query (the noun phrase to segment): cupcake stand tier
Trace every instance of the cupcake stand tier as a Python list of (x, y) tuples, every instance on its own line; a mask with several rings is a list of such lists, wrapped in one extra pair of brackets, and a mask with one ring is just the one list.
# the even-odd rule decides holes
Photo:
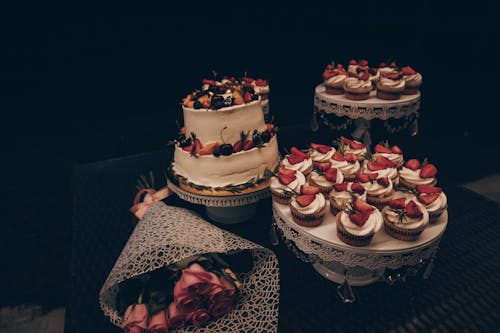
[(440, 239), (446, 229), (448, 218), (447, 212), (425, 229), (417, 241), (411, 242), (398, 240), (388, 235), (383, 228), (375, 234), (370, 244), (363, 247), (355, 247), (345, 244), (337, 237), (335, 216), (330, 213), (328, 205), (324, 221), (319, 227), (303, 227), (296, 224), (293, 220), (288, 206), (273, 202), (274, 225), (284, 242), (298, 258), (311, 264), (323, 277), (338, 283), (346, 283), (355, 286), (367, 285), (379, 281), (389, 282), (403, 278), (399, 272), (397, 276), (391, 276), (389, 270), (407, 269), (405, 274), (412, 275), (423, 265), (427, 265), (426, 274), (430, 274), (433, 258), (437, 251)]
[[(318, 118), (325, 125), (333, 129), (340, 130), (345, 129), (354, 122), (355, 129), (352, 135), (356, 138), (362, 139), (365, 144), (370, 145), (371, 142), (369, 133), (370, 121), (374, 119), (383, 120), (385, 126), (388, 131), (394, 133), (409, 128), (411, 135), (416, 135), (418, 130), (418, 112), (420, 108), (420, 92), (412, 95), (401, 95), (401, 98), (397, 100), (383, 100), (376, 97), (376, 91), (371, 91), (369, 99), (357, 101), (348, 99), (343, 95), (332, 95), (325, 93), (325, 86), (321, 84), (315, 87), (314, 104), (314, 111), (311, 126), (315, 132), (318, 128)], [(404, 119), (398, 126), (392, 127), (389, 121), (391, 119)], [(334, 121), (344, 116), (347, 122)], [(337, 118), (332, 119), (332, 115)]]
[(226, 224), (232, 224), (245, 222), (255, 216), (257, 208), (257, 202), (270, 196), (270, 192), (268, 188), (250, 193), (231, 196), (208, 196), (195, 194), (181, 189), (168, 179), (167, 182), (167, 186), (182, 199), (191, 203), (202, 205), (206, 207), (207, 214), (209, 218), (216, 222)]

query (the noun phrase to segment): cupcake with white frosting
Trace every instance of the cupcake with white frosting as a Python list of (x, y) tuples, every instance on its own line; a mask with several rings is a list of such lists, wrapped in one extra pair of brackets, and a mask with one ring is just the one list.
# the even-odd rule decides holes
[(351, 59), (348, 64), (348, 73), (350, 73), (356, 75), (357, 75), (357, 71), (358, 63), (355, 59)]
[(438, 170), (433, 164), (429, 163), (425, 160), (421, 163), (418, 159), (409, 159), (399, 171), (399, 180), (402, 184), (412, 188), (414, 188), (418, 185), (429, 185), (434, 186), (437, 182), (436, 175)]
[(317, 163), (329, 162), (333, 155), (336, 151), (337, 150), (333, 147), (326, 145), (314, 143), (310, 143), (310, 147), (309, 154), (313, 162), (313, 165)]
[(390, 201), (392, 200), (394, 191), (392, 182), (389, 178), (385, 177), (380, 178), (378, 173), (358, 173), (357, 178), (360, 184), (366, 189), (367, 193), (367, 202), (376, 206), (381, 209)]
[(382, 215), (384, 220), (384, 229), (389, 235), (397, 239), (405, 241), (414, 241), (418, 239), (426, 227), (429, 223), (429, 215), (426, 208), (412, 199), (399, 198), (391, 201), (388, 204), (382, 211)]
[(401, 95), (405, 89), (405, 82), (402, 78), (402, 74), (398, 72), (396, 73), (383, 74), (379, 81), (377, 85), (377, 97), (381, 99), (388, 100), (395, 100), (400, 99)]
[(373, 238), (373, 237), (380, 229), (383, 223), (383, 219), (379, 210), (375, 207), (358, 198), (353, 200), (352, 206), (348, 209), (342, 211), (336, 215), (336, 223), (337, 235), (340, 240), (345, 243), (352, 246), (365, 246), (369, 244)]
[(427, 210), (429, 214), (429, 218), (430, 222), (435, 222), (443, 213), (447, 208), (447, 198), (445, 194), (441, 188), (432, 186), (424, 185), (416, 185), (417, 198), (418, 202), (424, 206)]
[(377, 156), (372, 156), (372, 160), (365, 160), (361, 169), (361, 172), (364, 173), (377, 172), (380, 178), (386, 177), (390, 179), (394, 183), (392, 184), (397, 184), (399, 180), (398, 172), (396, 163), (383, 156), (379, 155)]
[(349, 153), (344, 156), (337, 150), (332, 156), (331, 161), (331, 166), (336, 168), (341, 171), (346, 181), (347, 180), (356, 180), (356, 175), (360, 170), (361, 166), (360, 163), (355, 155), (351, 153)]
[(303, 152), (295, 147), (291, 147), (291, 154), (287, 155), (282, 161), (280, 165), (286, 168), (302, 172), (306, 176), (312, 171), (313, 167), (312, 159), (308, 154)]
[(367, 155), (367, 150), (366, 145), (359, 141), (349, 139), (341, 135), (338, 141), (337, 139), (338, 149), (346, 156), (350, 153), (354, 155), (359, 161), (363, 161), (364, 160), (366, 155)]
[(403, 66), (400, 71), (403, 75), (402, 78), (405, 82), (405, 89), (402, 93), (406, 95), (416, 94), (422, 83), (422, 75), (409, 66)]
[(396, 145), (393, 145), (391, 148), (386, 140), (385, 142), (377, 144), (374, 148), (375, 152), (372, 156), (375, 157), (382, 156), (386, 158), (395, 163), (397, 168), (401, 168), (402, 167), (404, 163), (404, 159), (402, 150)]
[(353, 76), (355, 77), (350, 77), (346, 78), (343, 86), (344, 90), (344, 94), (347, 99), (354, 100), (365, 100), (369, 98), (370, 91), (372, 90), (372, 84), (369, 78), (369, 74), (370, 73), (366, 72), (359, 77)]
[(272, 201), (282, 204), (288, 204), (289, 201), (294, 194), (299, 192), (302, 185), (306, 183), (305, 177), (300, 171), (288, 169), (283, 167), (279, 167), (277, 175), (270, 178), (270, 189), (272, 196)]
[(341, 64), (338, 64), (334, 70), (333, 65), (329, 64), (323, 73), (323, 81), (325, 88), (325, 93), (333, 95), (340, 95), (344, 93), (344, 88), (343, 90), (344, 83), (346, 79), (349, 75), (345, 70)]
[(299, 225), (307, 227), (314, 227), (319, 225), (323, 222), (326, 210), (326, 200), (323, 194), (319, 193), (315, 194), (305, 194), (293, 197), (289, 202), (289, 206), (293, 221)]
[(308, 184), (318, 187), (323, 194), (327, 197), (330, 192), (335, 184), (341, 184), (344, 180), (343, 174), (337, 168), (331, 167), (325, 171), (313, 170), (307, 177)]
[(329, 195), (330, 205), (330, 210), (333, 215), (337, 215), (340, 211), (346, 209), (349, 203), (351, 203), (355, 198), (359, 198), (364, 201), (366, 201), (366, 191), (363, 186), (358, 183), (354, 182), (342, 182), (344, 183), (334, 185), (332, 190)]

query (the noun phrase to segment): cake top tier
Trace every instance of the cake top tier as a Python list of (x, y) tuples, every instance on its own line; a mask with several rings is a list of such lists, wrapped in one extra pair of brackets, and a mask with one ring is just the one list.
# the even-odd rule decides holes
[(201, 89), (198, 89), (187, 95), (182, 101), (183, 108), (201, 109), (218, 110), (223, 108), (246, 104), (258, 100), (260, 95), (269, 91), (269, 87), (266, 80), (259, 79), (255, 80), (248, 77), (244, 77), (240, 79), (233, 77), (224, 77), (221, 81), (206, 79), (203, 80)]

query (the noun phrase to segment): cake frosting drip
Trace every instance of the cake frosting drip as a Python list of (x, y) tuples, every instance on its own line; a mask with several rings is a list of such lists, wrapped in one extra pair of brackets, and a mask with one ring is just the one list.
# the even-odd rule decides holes
[(175, 148), (174, 155), (173, 171), (178, 175), (185, 177), (188, 181), (198, 185), (213, 187), (220, 187), (228, 185), (236, 185), (245, 183), (252, 179), (256, 180), (262, 178), (266, 170), (274, 171), (279, 162), (279, 156), (276, 136), (273, 136), (270, 141), (260, 148), (253, 148), (247, 151), (243, 151), (226, 156), (222, 156), (216, 157), (212, 155), (205, 155), (196, 157), (178, 147)]
[(288, 160), (288, 157), (285, 157), (282, 162), (282, 165), (286, 168), (294, 170), (304, 172), (311, 168), (312, 166), (312, 160), (310, 157), (301, 162), (295, 164), (291, 164)]
[(415, 73), (417, 74), (407, 75), (403, 75), (403, 80), (410, 84), (415, 85), (420, 85), (422, 82), (422, 75), (419, 73)]
[(315, 199), (311, 202), (311, 204), (305, 207), (302, 207), (293, 197), (290, 203), (296, 210), (303, 214), (312, 214), (317, 212), (324, 208), (326, 204), (325, 197), (320, 193), (315, 195)]
[(382, 225), (383, 221), (382, 215), (378, 209), (374, 209), (376, 210), (372, 211), (368, 219), (363, 226), (359, 226), (350, 221), (349, 216), (345, 211), (341, 212), (340, 220), (344, 228), (351, 234), (359, 236), (364, 236), (368, 235), (373, 234), (379, 231)]
[(300, 186), (306, 183), (306, 181), (305, 177), (300, 171), (296, 171), (295, 175), (296, 179), (289, 184), (287, 185), (282, 184), (277, 177), (271, 177), (270, 182), (270, 187), (273, 191), (277, 192), (281, 192), (285, 190), (289, 191), (293, 190), (297, 192), (300, 192)]
[(371, 82), (368, 79), (367, 81), (352, 77), (348, 77), (350, 78), (345, 79), (345, 86), (349, 88), (371, 88), (372, 86)]
[(379, 82), (380, 85), (386, 87), (401, 89), (405, 87), (405, 81), (403, 80), (394, 80), (387, 78), (382, 77)]
[(312, 160), (312, 161), (317, 162), (326, 162), (330, 161), (330, 160), (336, 151), (335, 148), (331, 147), (333, 148), (328, 152), (326, 153), (322, 153), (314, 149), (311, 149), (309, 153)]
[[(413, 200), (420, 209), (422, 213), (422, 217), (416, 218), (405, 215), (400, 222), (398, 212), (395, 211), (389, 208), (384, 209), (385, 218), (391, 223), (396, 225), (401, 228), (408, 229), (414, 229), (423, 226), (427, 225), (429, 222), (429, 217), (428, 212), (424, 206), (414, 200)], [(407, 199), (404, 204), (407, 204), (411, 199)]]
[(353, 195), (353, 193), (359, 198), (364, 201), (366, 201), (366, 191), (361, 195), (357, 194), (357, 193), (352, 191), (352, 182), (349, 182), (346, 191), (342, 191), (338, 192), (335, 189), (331, 191), (329, 195), (331, 199), (335, 202), (338, 207), (345, 207), (348, 203), (352, 201)]
[(400, 178), (401, 178), (407, 181), (412, 184), (419, 185), (428, 185), (434, 182), (435, 178), (421, 178), (419, 174), (420, 174), (421, 169), (414, 170), (407, 168), (403, 166), (399, 173)]
[(389, 177), (389, 186), (385, 187), (376, 181), (363, 183), (359, 183), (366, 189), (368, 195), (373, 196), (377, 196), (381, 197), (387, 195), (393, 191), (393, 184), (391, 179)]
[(311, 180), (318, 185), (324, 187), (329, 187), (335, 184), (339, 184), (343, 182), (345, 180), (342, 174), (343, 173), (338, 170), (336, 175), (336, 179), (334, 183), (326, 179), (324, 175), (319, 174), (315, 171), (314, 170), (311, 174)]
[(341, 171), (344, 176), (348, 176), (356, 174), (360, 169), (361, 167), (359, 161), (353, 162), (355, 163), (350, 163), (346, 161), (339, 161), (332, 159), (329, 161), (332, 163), (332, 167), (334, 167)]
[(374, 153), (373, 155), (374, 157), (378, 156), (382, 156), (390, 160), (398, 165), (402, 165), (404, 161), (403, 155), (402, 154), (388, 153)]

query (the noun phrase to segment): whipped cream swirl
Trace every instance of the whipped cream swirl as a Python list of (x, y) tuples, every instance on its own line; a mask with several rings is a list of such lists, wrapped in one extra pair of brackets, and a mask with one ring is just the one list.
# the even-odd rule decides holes
[(357, 161), (354, 163), (350, 163), (346, 161), (337, 161), (331, 158), (330, 162), (332, 163), (332, 167), (334, 167), (341, 171), (344, 176), (346, 177), (351, 176), (355, 174), (359, 171), (361, 167), (359, 161)]
[(311, 158), (314, 162), (328, 162), (336, 152), (336, 149), (332, 147), (332, 149), (326, 153), (322, 153), (314, 149), (311, 149), (309, 153)]
[(367, 162), (365, 162), (363, 166), (363, 172), (366, 173), (378, 173), (378, 178), (388, 177), (390, 179), (394, 181), (398, 176), (398, 172), (396, 168), (388, 168), (380, 170), (373, 171), (371, 170), (367, 167)]
[(428, 211), (430, 213), (438, 212), (446, 208), (447, 204), (447, 199), (446, 195), (442, 192), (441, 192), (438, 198), (434, 201), (428, 205), (424, 205), (425, 207)]
[(370, 80), (361, 80), (357, 78), (353, 77), (348, 77), (350, 78), (346, 78), (345, 81), (344, 85), (349, 88), (371, 88), (372, 86), (372, 84)]
[(420, 85), (422, 82), (422, 75), (419, 73), (415, 73), (417, 74), (407, 75), (403, 75), (403, 80), (407, 82), (409, 84), (416, 85)]
[(300, 171), (296, 171), (295, 175), (296, 179), (289, 184), (287, 185), (282, 184), (277, 177), (273, 176), (270, 180), (270, 189), (275, 192), (291, 191), (292, 190), (299, 192), (300, 190), (301, 185), (305, 184), (306, 182), (305, 176)]
[(326, 179), (325, 176), (320, 174), (315, 171), (312, 172), (310, 176), (312, 181), (318, 185), (324, 187), (330, 187), (334, 185), (335, 184), (339, 184), (343, 182), (344, 180), (343, 174), (338, 169), (337, 171), (336, 178), (335, 182), (332, 182)]
[(349, 182), (345, 191), (342, 191), (338, 192), (334, 189), (330, 192), (329, 197), (332, 201), (334, 201), (337, 207), (342, 207), (342, 209), (346, 207), (346, 205), (352, 201), (352, 196), (353, 194), (357, 196), (359, 198), (364, 201), (366, 201), (366, 191), (361, 195), (353, 191), (352, 190), (352, 182)]
[(288, 157), (285, 157), (282, 161), (282, 165), (286, 168), (298, 171), (300, 171), (303, 173), (309, 169), (312, 168), (312, 160), (310, 157), (296, 164), (292, 164), (288, 161)]
[(341, 74), (334, 76), (330, 78), (324, 82), (327, 85), (338, 85), (343, 84), (345, 79), (347, 78), (345, 75)]
[(360, 158), (364, 158), (364, 157), (367, 153), (367, 149), (368, 148), (364, 147), (360, 149), (353, 149), (348, 145), (347, 144), (345, 151), (345, 155), (348, 155), (346, 154), (351, 153), (355, 155), (358, 159)]
[(400, 166), (404, 163), (404, 159), (402, 154), (388, 153), (374, 153), (373, 155), (374, 157), (378, 156), (382, 156), (390, 160), (399, 166)]
[(384, 197), (390, 194), (393, 190), (393, 183), (391, 179), (389, 177), (389, 186), (385, 187), (377, 182), (376, 180), (372, 182), (360, 183), (366, 190), (367, 191), (367, 195), (372, 196), (380, 197)]
[(315, 195), (315, 198), (311, 204), (303, 208), (300, 204), (299, 205), (295, 199), (295, 197), (290, 201), (290, 205), (291, 205), (298, 211), (303, 214), (312, 214), (318, 212), (324, 208), (326, 204), (325, 196), (320, 193)]
[(401, 89), (405, 87), (405, 81), (403, 80), (394, 80), (387, 78), (384, 77), (380, 79), (379, 83), (381, 86), (393, 88)]
[(382, 215), (378, 209), (374, 209), (376, 210), (372, 211), (368, 219), (363, 226), (359, 226), (350, 221), (349, 216), (345, 211), (341, 212), (340, 221), (348, 233), (358, 236), (364, 236), (368, 235), (373, 234), (379, 231), (382, 225), (383, 221)]
[(416, 185), (428, 185), (432, 184), (435, 180), (435, 178), (421, 178), (420, 175), (420, 169), (414, 170), (407, 168), (403, 166), (399, 173), (400, 178), (408, 182), (409, 183)]
[[(408, 215), (404, 216), (400, 224), (398, 213), (393, 210), (388, 206), (383, 210), (385, 219), (389, 222), (396, 225), (401, 228), (408, 229), (415, 229), (428, 224), (429, 222), (429, 215), (427, 209), (418, 202), (414, 201), (420, 209), (422, 213), (422, 217), (418, 218), (409, 217)], [(404, 204), (407, 204), (411, 199), (407, 199)]]

